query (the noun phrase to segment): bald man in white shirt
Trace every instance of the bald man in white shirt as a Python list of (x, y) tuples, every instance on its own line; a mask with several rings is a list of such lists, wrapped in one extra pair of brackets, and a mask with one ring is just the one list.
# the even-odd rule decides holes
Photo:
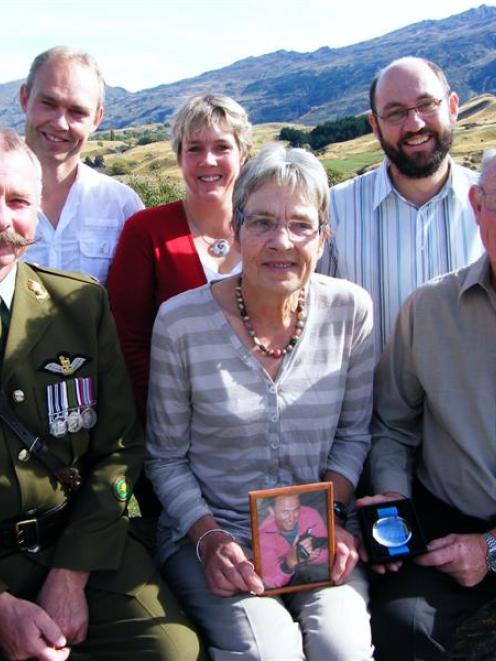
[(42, 199), (35, 244), (26, 252), (25, 259), (47, 266), (82, 272), (105, 282), (110, 264), (123, 224), (130, 215), (143, 208), (141, 200), (132, 189), (118, 181), (96, 171), (81, 162), (81, 153), (89, 137), (99, 126), (103, 118), (104, 81), (97, 64), (89, 54), (64, 47), (56, 47), (38, 55), (32, 63), (28, 77), (20, 92), (20, 102), (26, 116), (25, 135), (27, 143), (37, 156), (42, 166), (43, 180)]

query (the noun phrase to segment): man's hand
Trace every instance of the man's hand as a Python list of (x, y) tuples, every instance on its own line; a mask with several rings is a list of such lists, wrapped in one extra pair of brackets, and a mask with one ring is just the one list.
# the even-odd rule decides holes
[[(396, 492), (386, 492), (388, 493), (372, 496), (368, 496), (361, 498), (356, 501), (356, 507), (358, 508), (369, 505), (372, 505), (403, 499), (403, 495)], [(388, 572), (398, 572), (402, 565), (402, 561), (396, 561), (391, 563), (370, 565), (371, 567), (377, 574), (384, 574)], [(359, 550), (360, 558), (364, 563), (368, 563), (368, 554), (362, 542), (360, 542)]]
[(65, 661), (69, 656), (70, 652), (66, 640), (59, 627), (42, 608), (30, 602), (15, 597), (5, 592), (0, 595), (0, 646), (8, 659), (12, 660), (33, 658), (43, 661)]
[(70, 644), (74, 645), (82, 642), (86, 639), (88, 623), (88, 608), (84, 590), (89, 577), (89, 573), (62, 569), (51, 569), (38, 596), (37, 602), (58, 625)]
[(339, 522), (335, 521), (334, 531), (335, 537), (335, 553), (334, 560), (331, 572), (331, 577), (336, 586), (344, 583), (357, 563), (359, 558), (357, 541), (353, 535), (343, 528)]
[[(297, 566), (300, 564), (305, 564), (310, 563), (317, 559), (321, 552), (321, 548), (314, 548), (313, 543), (313, 539), (310, 535), (306, 536), (299, 534), (295, 539), (290, 549), (287, 554), (285, 559), (287, 567), (292, 571), (296, 570)], [(301, 550), (303, 550), (305, 557), (301, 557)]]
[(259, 594), (263, 593), (264, 586), (262, 581), (255, 571), (252, 563), (248, 560), (241, 547), (224, 534), (213, 532), (201, 542), (202, 567), (208, 584), (213, 593), (219, 596), (231, 596), (240, 592)]
[(416, 563), (423, 566), (430, 566), (450, 575), (461, 585), (465, 587), (473, 587), (482, 581), (488, 572), (486, 561), (487, 546), (481, 534), (451, 534), (444, 537), (435, 539), (428, 544), (428, 552), (415, 559)]
[(316, 560), (319, 556), (321, 552), (321, 548), (314, 548), (314, 538), (311, 536), (303, 536), (302, 540), (300, 535), (298, 536), (296, 542), (297, 540), (297, 556), (299, 552), (302, 556), (303, 555), (299, 549), (303, 549), (305, 557), (299, 561), (305, 563), (311, 563)]

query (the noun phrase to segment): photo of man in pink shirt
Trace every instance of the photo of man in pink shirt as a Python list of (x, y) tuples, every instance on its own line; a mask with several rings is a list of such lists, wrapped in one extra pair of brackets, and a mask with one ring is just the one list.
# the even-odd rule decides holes
[(267, 508), (268, 513), (259, 528), (262, 570), (262, 579), (267, 589), (277, 588), (285, 586), (329, 580), (328, 528), (317, 509), (301, 504), (299, 495), (285, 495), (274, 498)]

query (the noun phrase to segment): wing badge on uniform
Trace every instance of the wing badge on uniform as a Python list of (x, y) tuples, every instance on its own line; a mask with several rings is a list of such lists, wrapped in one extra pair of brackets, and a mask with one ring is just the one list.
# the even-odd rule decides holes
[(70, 376), (74, 374), (87, 362), (92, 359), (85, 356), (77, 356), (60, 352), (58, 357), (49, 359), (42, 364), (41, 369), (49, 372), (63, 376)]

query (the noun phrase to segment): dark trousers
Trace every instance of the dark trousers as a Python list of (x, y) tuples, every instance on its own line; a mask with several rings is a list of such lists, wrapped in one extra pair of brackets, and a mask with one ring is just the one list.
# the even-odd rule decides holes
[[(462, 587), (451, 577), (435, 569), (422, 567), (407, 561), (399, 572), (372, 576), (371, 595), (372, 633), (376, 650), (375, 661), (435, 661), (449, 659), (449, 651), (453, 644), (456, 627), (489, 601), (496, 597), (496, 575), (491, 573), (479, 584), (471, 588)], [(414, 487), (413, 498), (425, 537), (429, 540), (452, 533), (482, 533), (494, 527), (494, 522), (467, 516), (434, 497), (417, 481)]]

